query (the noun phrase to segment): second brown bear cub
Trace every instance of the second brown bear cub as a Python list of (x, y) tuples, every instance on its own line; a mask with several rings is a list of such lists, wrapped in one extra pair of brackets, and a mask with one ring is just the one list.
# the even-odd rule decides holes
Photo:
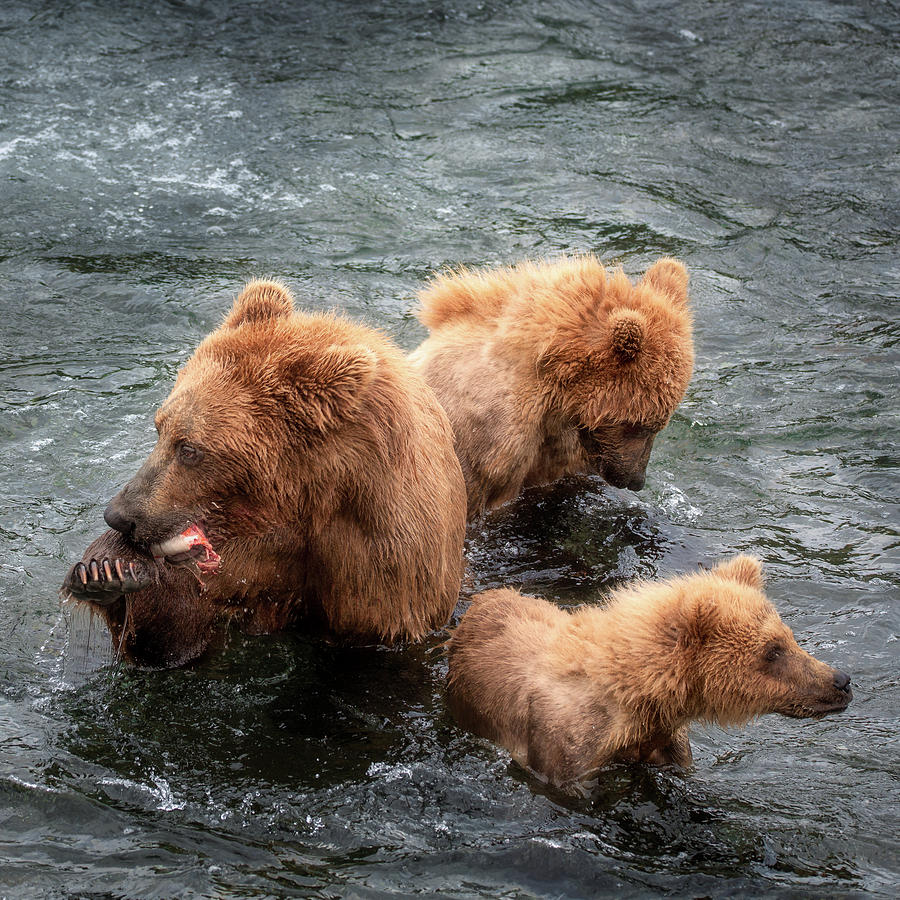
[(546, 601), (504, 588), (476, 596), (449, 644), (449, 703), (461, 725), (504, 746), (521, 763), (559, 786), (575, 788), (602, 765), (619, 760), (688, 766), (692, 759), (686, 726), (695, 720), (735, 726), (767, 712), (794, 717), (818, 717), (845, 709), (852, 697), (849, 676), (813, 658), (800, 647), (763, 592), (760, 561), (740, 555), (708, 572), (657, 582), (642, 582), (616, 590), (606, 608), (584, 607), (570, 613)]
[(685, 266), (673, 259), (661, 259), (634, 285), (621, 271), (607, 272), (593, 255), (482, 272), (462, 270), (439, 277), (421, 294), (420, 318), (431, 334), (409, 358), (434, 391), (450, 419), (467, 489), (469, 518), (515, 497), (526, 486), (552, 482), (565, 474), (593, 471), (615, 486), (640, 490), (655, 435), (664, 427), (684, 395), (694, 363)]

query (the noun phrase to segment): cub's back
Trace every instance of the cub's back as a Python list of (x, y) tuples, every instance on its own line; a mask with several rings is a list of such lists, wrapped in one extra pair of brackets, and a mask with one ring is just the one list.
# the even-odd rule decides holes
[(512, 589), (498, 589), (478, 595), (454, 632), (449, 644), (449, 666), (448, 699), (452, 711), (463, 727), (506, 746), (516, 756), (525, 757), (530, 706), (536, 693), (541, 693), (553, 679), (549, 666), (553, 642), (567, 619), (567, 614), (543, 600), (524, 596)]

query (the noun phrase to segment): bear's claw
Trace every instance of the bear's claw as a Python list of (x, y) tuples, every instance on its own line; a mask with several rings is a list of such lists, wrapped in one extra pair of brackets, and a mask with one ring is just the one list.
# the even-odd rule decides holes
[(66, 578), (63, 587), (72, 597), (104, 606), (110, 605), (126, 593), (138, 591), (148, 586), (152, 581), (142, 564), (120, 558), (99, 560), (92, 558), (87, 564), (80, 562), (71, 569)]

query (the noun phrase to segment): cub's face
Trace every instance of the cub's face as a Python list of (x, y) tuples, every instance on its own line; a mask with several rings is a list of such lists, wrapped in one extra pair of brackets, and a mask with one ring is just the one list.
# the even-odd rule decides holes
[(758, 674), (762, 688), (761, 695), (769, 701), (769, 711), (796, 718), (816, 718), (832, 713), (843, 711), (851, 701), (850, 679), (847, 675), (814, 658), (797, 644), (792, 633), (775, 614), (765, 625), (753, 649), (749, 662)]
[(579, 426), (578, 431), (580, 443), (591, 466), (606, 481), (616, 487), (639, 491), (643, 486), (654, 440), (661, 428), (635, 424), (620, 424), (616, 425), (600, 425), (593, 428)]
[(849, 676), (814, 658), (799, 646), (792, 633), (763, 592), (762, 570), (758, 560), (749, 556), (740, 556), (719, 565), (710, 572), (687, 579), (682, 586), (686, 615), (682, 634), (684, 658), (688, 670), (699, 677), (707, 717), (725, 724), (744, 722), (758, 715), (773, 713), (794, 717), (819, 717), (845, 709), (852, 699)]
[(740, 723), (768, 712), (796, 718), (815, 718), (844, 710), (853, 698), (848, 675), (814, 658), (801, 647), (766, 597), (757, 589), (736, 589), (726, 582), (715, 590), (715, 596), (700, 601), (694, 613), (694, 667), (703, 673), (703, 689), (709, 717), (723, 724)]
[(606, 279), (596, 296), (582, 295), (561, 306), (560, 325), (548, 337), (537, 359), (537, 373), (546, 394), (553, 424), (558, 414), (576, 431), (590, 466), (613, 486), (641, 490), (654, 440), (684, 397), (693, 366), (693, 347), (687, 296), (687, 273), (681, 263), (665, 258), (651, 267), (636, 286), (619, 271)]

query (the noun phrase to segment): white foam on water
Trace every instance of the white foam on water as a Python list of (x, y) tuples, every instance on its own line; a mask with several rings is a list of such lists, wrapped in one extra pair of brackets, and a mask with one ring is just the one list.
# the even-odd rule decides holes
[(695, 521), (702, 516), (702, 509), (691, 502), (682, 490), (670, 483), (664, 486), (658, 502), (659, 509), (671, 520), (680, 524), (687, 524)]
[(375, 762), (370, 765), (367, 770), (367, 775), (371, 777), (378, 777), (387, 782), (391, 782), (406, 779), (411, 779), (413, 774), (410, 766), (402, 764), (390, 765), (385, 763)]
[(177, 798), (168, 782), (161, 776), (154, 772), (150, 772), (151, 783), (143, 783), (125, 778), (104, 778), (98, 783), (106, 788), (124, 788), (127, 792), (135, 791), (148, 797), (153, 801), (153, 805), (160, 811), (182, 810), (187, 806), (184, 799)]

